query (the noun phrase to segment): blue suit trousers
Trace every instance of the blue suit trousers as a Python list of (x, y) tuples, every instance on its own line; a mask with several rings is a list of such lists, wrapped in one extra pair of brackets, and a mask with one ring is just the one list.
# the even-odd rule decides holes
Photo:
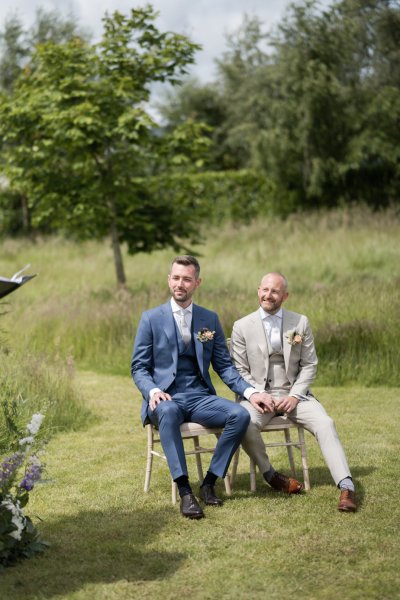
[(250, 418), (248, 411), (238, 404), (216, 395), (210, 395), (205, 389), (181, 393), (174, 393), (172, 401), (163, 401), (157, 405), (154, 411), (148, 410), (148, 417), (153, 424), (158, 427), (161, 442), (173, 480), (183, 475), (188, 476), (187, 466), (183, 442), (180, 432), (180, 425), (185, 422), (195, 422), (207, 427), (225, 428), (217, 443), (209, 469), (215, 475), (221, 477), (225, 476), (231, 460), (245, 433), (249, 424)]

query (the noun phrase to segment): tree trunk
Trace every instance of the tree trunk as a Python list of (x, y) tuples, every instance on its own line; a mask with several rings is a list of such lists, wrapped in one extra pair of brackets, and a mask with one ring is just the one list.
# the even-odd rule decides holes
[(116, 272), (118, 287), (122, 287), (126, 285), (126, 279), (121, 249), (117, 227), (115, 220), (114, 218), (111, 225), (110, 233), (112, 241), (112, 245), (114, 258), (114, 263)]

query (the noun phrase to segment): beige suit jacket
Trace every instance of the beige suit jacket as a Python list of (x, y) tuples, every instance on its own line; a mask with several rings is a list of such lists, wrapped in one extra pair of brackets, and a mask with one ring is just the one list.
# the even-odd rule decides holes
[[(306, 395), (313, 397), (309, 389), (316, 376), (318, 362), (311, 328), (307, 316), (283, 309), (282, 317), (283, 353), (287, 376), (291, 386), (289, 395)], [(231, 355), (242, 377), (259, 391), (263, 391), (266, 387), (269, 365), (269, 345), (259, 310), (234, 322), (231, 340)], [(288, 340), (293, 333), (301, 334), (302, 340), (299, 344), (291, 345)]]

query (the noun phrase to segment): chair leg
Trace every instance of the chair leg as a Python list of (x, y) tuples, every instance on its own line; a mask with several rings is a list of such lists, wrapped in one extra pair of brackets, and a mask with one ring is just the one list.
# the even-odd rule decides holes
[(172, 479), (172, 503), (174, 506), (177, 502), (177, 485)]
[[(287, 448), (288, 457), (292, 476), (296, 478), (296, 471), (294, 459), (293, 454), (293, 447), (290, 445), (288, 445)], [(285, 440), (287, 444), (291, 444), (292, 442), (290, 434), (290, 430), (286, 429), (284, 429)]]
[(308, 464), (307, 458), (307, 454), (305, 442), (304, 429), (303, 427), (299, 427), (298, 430), (301, 455), (303, 474), (304, 482), (306, 491), (310, 490), (310, 482)]
[(233, 489), (235, 479), (236, 477), (239, 460), (240, 452), (240, 446), (239, 446), (234, 455), (232, 463), (232, 469), (230, 479), (231, 486)]
[(153, 454), (152, 455), (153, 447), (153, 427), (150, 423), (146, 426), (147, 428), (147, 459), (145, 476), (144, 493), (149, 491), (151, 475), (152, 470)]
[(204, 479), (204, 478), (202, 466), (201, 455), (198, 451), (197, 453), (196, 450), (198, 450), (200, 446), (199, 437), (195, 436), (193, 439), (195, 454), (199, 482), (201, 485)]
[(250, 461), (250, 490), (252, 491), (256, 491), (256, 467), (255, 463), (251, 458)]
[(224, 479), (226, 495), (231, 496), (232, 492), (231, 484), (230, 475), (227, 473)]

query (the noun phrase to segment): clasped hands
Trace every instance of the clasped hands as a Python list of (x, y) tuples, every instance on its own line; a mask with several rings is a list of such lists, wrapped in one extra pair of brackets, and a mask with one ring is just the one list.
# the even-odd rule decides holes
[(266, 392), (255, 392), (250, 397), (249, 401), (256, 409), (256, 410), (262, 414), (266, 412), (275, 413), (273, 412), (284, 413), (291, 413), (297, 405), (299, 401), (298, 399), (292, 396), (284, 396), (277, 398), (275, 398), (270, 394)]

